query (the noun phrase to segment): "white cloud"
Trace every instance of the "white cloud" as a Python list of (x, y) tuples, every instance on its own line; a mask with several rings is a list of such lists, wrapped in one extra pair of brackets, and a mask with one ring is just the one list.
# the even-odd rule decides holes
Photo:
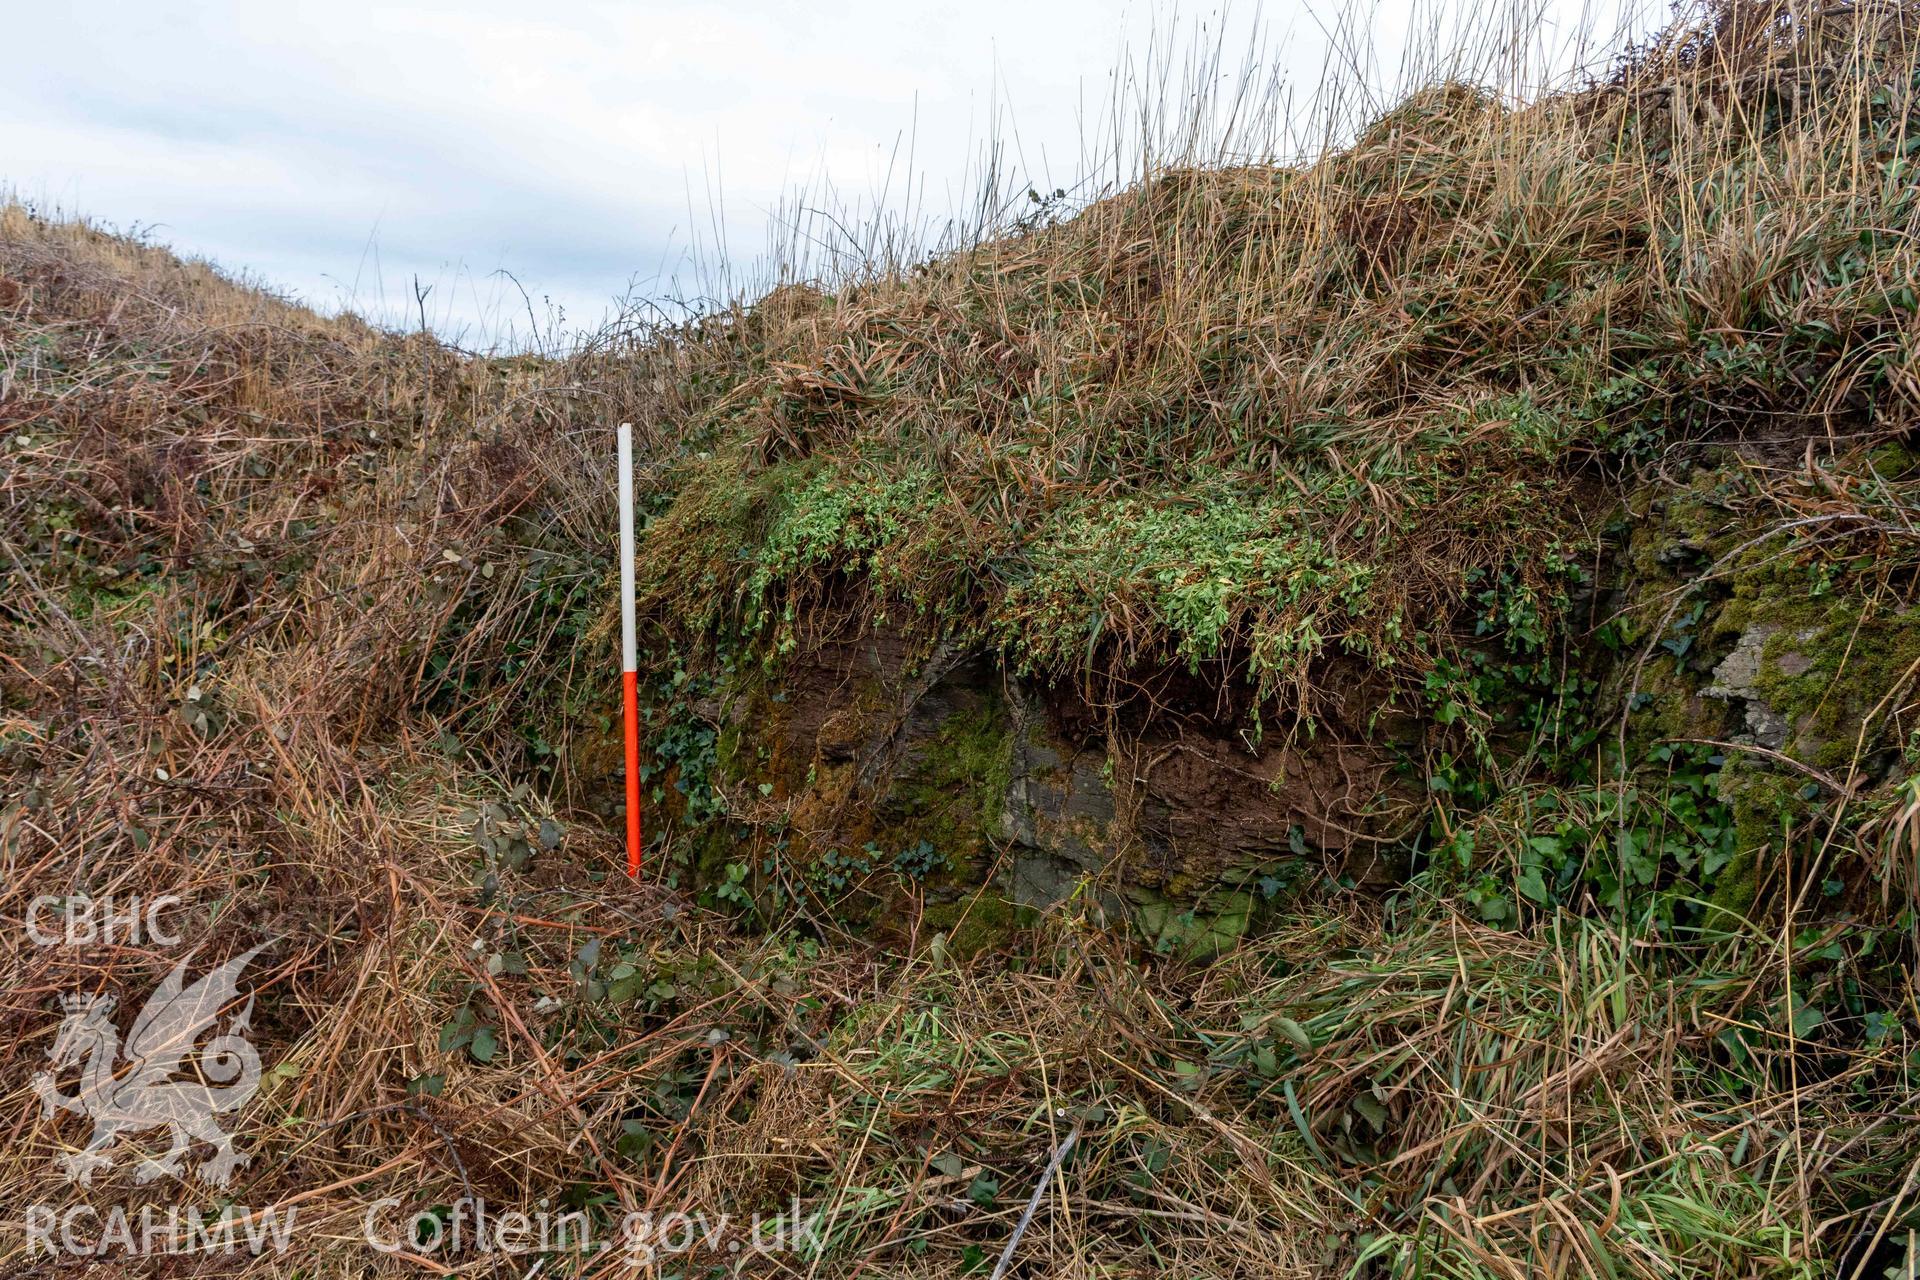
[[(720, 228), (735, 259), (760, 251), (767, 214), (793, 185), (828, 175), (842, 196), (871, 199), (894, 170), (891, 198), (899, 202), (908, 147), (931, 213), (959, 204), (978, 150), (1000, 114), (1008, 147), (1042, 183), (1068, 185), (1078, 173), (1085, 112), (1101, 110), (1122, 45), (1143, 49), (1164, 18), (1117, 0), (976, 0), (972, 3), (734, 1), (730, 3), (315, 3), (159, 5), (135, 0), (98, 0), (86, 6), (35, 6), (10, 13), (11, 85), (0, 105), (0, 177), (23, 195), (117, 224), (161, 224), (160, 238), (234, 269), (249, 269), (321, 306), (348, 305), (387, 320), (412, 314), (411, 279), (434, 283), (429, 313), (441, 330), (483, 342), (525, 322), (520, 297), (497, 268), (589, 323), (634, 279), (642, 292), (665, 293), (689, 246)], [(1307, 96), (1329, 51), (1328, 27), (1303, 6), (1268, 5), (1269, 52)], [(1381, 0), (1361, 17), (1383, 80), (1390, 80), (1420, 0)], [(1579, 0), (1547, 0), (1547, 20), (1573, 25)], [(1228, 21), (1230, 47), (1257, 24), (1250, 5)], [(1192, 31), (1220, 21), (1196, 10)]]

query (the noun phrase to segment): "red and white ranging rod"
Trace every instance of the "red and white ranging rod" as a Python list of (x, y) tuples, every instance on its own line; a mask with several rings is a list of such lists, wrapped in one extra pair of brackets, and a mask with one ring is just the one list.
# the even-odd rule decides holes
[(617, 429), (620, 581), (622, 642), (622, 677), (624, 712), (625, 779), (628, 876), (637, 878), (641, 870), (642, 844), (641, 791), (639, 760), (639, 725), (637, 687), (637, 638), (635, 608), (635, 533), (631, 423), (621, 423)]

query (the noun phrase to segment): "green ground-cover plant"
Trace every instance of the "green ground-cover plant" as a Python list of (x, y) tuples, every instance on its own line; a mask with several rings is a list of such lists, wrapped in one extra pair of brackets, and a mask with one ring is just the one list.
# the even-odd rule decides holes
[[(830, 584), (855, 586), (875, 614), (999, 646), (1014, 667), (1065, 680), (1159, 663), (1215, 660), (1293, 713), (1311, 714), (1316, 670), (1327, 655), (1351, 651), (1417, 683), (1472, 635), (1475, 576), (1520, 571), (1545, 601), (1548, 552), (1586, 561), (1612, 501), (1606, 481), (1696, 440), (1776, 434), (1786, 414), (1848, 439), (1899, 428), (1907, 393), (1915, 204), (1906, 172), (1916, 87), (1898, 28), (1850, 12), (1843, 26), (1730, 9), (1652, 45), (1603, 84), (1518, 107), (1454, 85), (1417, 96), (1367, 128), (1351, 146), (1300, 164), (1165, 172), (1045, 225), (827, 295), (785, 293), (707, 348), (729, 369), (728, 418), (648, 542), (664, 560), (656, 607), (709, 626), (786, 627)], [(742, 473), (763, 489), (752, 513), (716, 510), (707, 486), (737, 490)], [(681, 594), (689, 583), (734, 603), (731, 616)], [(1797, 98), (1780, 84), (1812, 77), (1822, 92)]]
[[(824, 1242), (775, 1266), (824, 1276), (988, 1273), (1053, 1153), (1078, 1133), (1017, 1252), (1033, 1275), (1902, 1276), (1918, 1255), (1913, 901), (1920, 865), (1915, 686), (1913, 7), (1737, 4), (1700, 12), (1570, 91), (1539, 97), (1445, 82), (1302, 153), (1155, 150), (1109, 188), (1043, 197), (933, 255), (898, 253), (743, 298), (680, 325), (623, 324), (564, 357), (481, 357), (308, 312), (140, 243), (0, 208), (0, 903), (17, 926), (35, 898), (171, 893), (207, 959), (269, 940), (251, 1023), (268, 1075), (239, 1122), (253, 1157), (233, 1202), (303, 1208), (291, 1257), (168, 1260), (179, 1273), (418, 1275), (417, 1261), (356, 1246), (368, 1200), (576, 1209), (603, 1227), (642, 1209), (809, 1215)], [(880, 621), (997, 661), (995, 675), (1093, 706), (1168, 670), (1218, 692), (1234, 732), (1330, 736), (1329, 680), (1372, 693), (1421, 806), (1400, 840), (1408, 881), (1332, 892), (1298, 847), (1224, 885), (1211, 918), (1167, 902), (1147, 944), (1089, 893), (1017, 913), (986, 884), (935, 902), (955, 852), (936, 833), (888, 829), (793, 866), (764, 746), (714, 708), (729, 695), (777, 721), (782, 672), (817, 630), (861, 635)], [(0, 1163), (0, 1203), (37, 1204), (83, 1128), (38, 1114), (30, 1090), (66, 990), (144, 999), (173, 958), (136, 945), (90, 954), (34, 946), (3, 932), (9, 1030), (0, 1083), (17, 1128)], [(642, 437), (650, 880), (625, 880), (613, 811), (610, 421)], [(989, 730), (963, 724), (922, 786), (973, 811), (1005, 765)], [(470, 1274), (617, 1275), (606, 1259), (563, 1249), (538, 1258), (439, 1257)], [(1755, 669), (1736, 708), (1701, 694), (1743, 643)], [(874, 922), (827, 899), (885, 888), (898, 909)], [(143, 1197), (127, 1160), (94, 1188), (113, 1202)], [(1770, 748), (1741, 719), (1757, 701), (1774, 715)], [(0, 1235), (9, 1275), (43, 1264)]]

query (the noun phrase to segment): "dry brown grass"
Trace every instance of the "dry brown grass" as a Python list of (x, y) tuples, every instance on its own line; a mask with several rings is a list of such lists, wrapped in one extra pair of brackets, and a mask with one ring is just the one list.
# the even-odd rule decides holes
[[(215, 1203), (187, 1184), (134, 1185), (131, 1154), (78, 1190), (53, 1165), (87, 1136), (77, 1117), (43, 1118), (32, 1091), (68, 991), (110, 993), (137, 1009), (180, 955), (157, 945), (33, 946), (24, 921), (37, 896), (179, 895), (170, 921), (208, 963), (262, 942), (252, 1027), (268, 1076), (234, 1126), (253, 1161), (227, 1194), (236, 1205), (299, 1211), (286, 1255), (99, 1261), (94, 1274), (340, 1276), (699, 1273), (736, 1255), (671, 1259), (375, 1254), (360, 1237), (369, 1203), (579, 1206), (605, 1234), (624, 1212), (823, 1213), (828, 1252), (750, 1258), (754, 1275), (945, 1275), (993, 1261), (1061, 1138), (1082, 1135), (1018, 1250), (1024, 1275), (1861, 1275), (1900, 1261), (1916, 1198), (1911, 966), (1861, 951), (1907, 946), (1896, 900), (1864, 922), (1815, 920), (1804, 876), (1735, 933), (1668, 936), (1562, 912), (1525, 931), (1487, 929), (1443, 902), (1306, 904), (1277, 931), (1206, 967), (1148, 955), (1069, 908), (1023, 934), (1016, 952), (960, 962), (919, 936), (898, 952), (784, 927), (755, 937), (660, 885), (626, 882), (591, 764), (605, 707), (606, 424), (631, 418), (649, 442), (655, 602), (688, 642), (722, 617), (826, 601), (858, 569), (878, 600), (930, 600), (967, 634), (1090, 647), (980, 567), (1023, 547), (1037, 566), (1097, 570), (1116, 671), (1188, 657), (1166, 583), (1076, 543), (1067, 516), (1108, 531), (1200, 502), (1202, 469), (1333, 518), (1391, 606), (1453, 625), (1463, 564), (1494, 563), (1579, 525), (1550, 487), (1501, 535), (1486, 530), (1489, 473), (1585, 485), (1702, 435), (1761, 437), (1791, 403), (1794, 440), (1879, 438), (1912, 420), (1912, 310), (1871, 305), (1913, 284), (1912, 203), (1878, 155), (1833, 152), (1875, 109), (1861, 59), (1911, 49), (1906, 6), (1852, 6), (1786, 30), (1727, 26), (1784, 10), (1740, 7), (1645, 54), (1619, 83), (1517, 111), (1454, 88), (1417, 97), (1344, 153), (1305, 167), (1166, 172), (1065, 222), (827, 296), (800, 287), (682, 329), (590, 345), (568, 360), (480, 359), (301, 311), (153, 248), (0, 210), (0, 779), (0, 958), (7, 974), (0, 1070), (0, 1263), (10, 1275), (85, 1274), (84, 1265), (30, 1257), (19, 1230), (30, 1205)], [(938, 476), (897, 541), (865, 528), (741, 563), (737, 505), (823, 472), (867, 482)], [(1624, 347), (1671, 362), (1642, 398), (1709, 404), (1708, 420), (1620, 443), (1633, 415), (1566, 426), (1574, 404), (1618, 373)], [(1223, 680), (1239, 679), (1267, 645), (1285, 684), (1305, 677), (1301, 602), (1239, 598), (1217, 631)], [(1883, 1035), (1813, 1035), (1793, 995), (1815, 964), (1823, 987), (1886, 1000)], [(1785, 383), (1685, 362), (1709, 334), (1752, 336), (1774, 357), (1828, 328)], [(1868, 224), (1902, 220), (1869, 274), (1791, 292)], [(1561, 426), (1536, 440), (1477, 408), (1525, 394)], [(1322, 614), (1321, 637), (1387, 644), (1384, 618)], [(1913, 811), (1875, 797), (1873, 837), (1904, 852)], [(1761, 152), (1749, 106), (1769, 96), (1792, 106)], [(1764, 153), (1730, 203), (1698, 180)], [(1591, 339), (1550, 382), (1541, 357), (1570, 331)]]
[[(659, 623), (683, 644), (744, 631), (783, 644), (820, 600), (839, 617), (853, 588), (870, 611), (1001, 652), (1015, 668), (1122, 689), (1159, 665), (1190, 665), (1273, 698), (1277, 716), (1314, 712), (1326, 661), (1349, 652), (1412, 684), (1477, 630), (1467, 575), (1513, 573), (1549, 612), (1557, 593), (1544, 566), (1590, 547), (1622, 496), (1613, 483), (1664, 456), (1683, 463), (1706, 440), (1840, 456), (1905, 430), (1920, 406), (1914, 372), (1915, 204), (1908, 157), (1914, 133), (1914, 13), (1879, 3), (1810, 9), (1780, 4), (1711, 5), (1625, 59), (1600, 83), (1519, 103), (1453, 82), (1420, 90), (1344, 144), (1289, 162), (1194, 167), (1192, 155), (1151, 152), (1153, 166), (1062, 220), (1041, 217), (951, 256), (848, 276), (829, 294), (796, 286), (675, 337), (652, 441), (675, 472), (641, 575)], [(1259, 156), (1279, 142), (1256, 132), (1231, 148)]]

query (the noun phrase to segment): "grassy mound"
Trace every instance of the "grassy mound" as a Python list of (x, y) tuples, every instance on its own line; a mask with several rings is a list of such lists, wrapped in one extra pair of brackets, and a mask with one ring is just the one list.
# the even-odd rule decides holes
[[(1311, 715), (1326, 657), (1350, 653), (1414, 686), (1493, 628), (1551, 629), (1621, 499), (1613, 480), (1711, 439), (1844, 454), (1906, 429), (1914, 408), (1915, 214), (1908, 14), (1875, 6), (1797, 21), (1783, 8), (1737, 6), (1679, 30), (1621, 65), (1609, 82), (1514, 109), (1458, 85), (1416, 94), (1347, 148), (1302, 166), (1165, 172), (1070, 217), (829, 296), (793, 288), (700, 333), (680, 359), (673, 441), (690, 452), (647, 544), (658, 616), (678, 628), (786, 638), (820, 598), (998, 649), (1012, 669), (1092, 685), (1172, 664), (1251, 684), (1281, 717)], [(1496, 608), (1474, 584), (1502, 585)]]
[[(16, 1127), (0, 1170), (7, 1274), (67, 1274), (21, 1228), (36, 1207), (293, 1213), (287, 1255), (138, 1258), (83, 1217), (73, 1234), (110, 1274), (706, 1274), (986, 1274), (1042, 1190), (1014, 1254), (1027, 1275), (1675, 1276), (1905, 1275), (1920, 1219), (1913, 899), (1918, 881), (1915, 348), (1915, 15), (1910, 6), (1733, 6), (1681, 23), (1601, 83), (1519, 106), (1455, 85), (1417, 94), (1343, 149), (1294, 165), (1156, 170), (1130, 189), (912, 268), (786, 289), (670, 331), (610, 332), (565, 359), (486, 358), (312, 314), (152, 247), (0, 210), (0, 882), (7, 989), (0, 1089)], [(1017, 698), (1072, 720), (1089, 750), (1066, 762), (1124, 824), (1167, 761), (1376, 745), (1411, 818), (1384, 837), (1412, 874), (1392, 892), (1243, 884), (1233, 930), (1164, 908), (1147, 946), (1089, 890), (1020, 918), (986, 884), (940, 884), (937, 841), (790, 863), (797, 820), (836, 777), (858, 783), (857, 726), (820, 715), (795, 788), (756, 785), (759, 743), (717, 709), (731, 698), (782, 724), (821, 711), (792, 682), (825, 652), (885, 645), (931, 702), (940, 673), (976, 672), (916, 765), (903, 813), (983, 816), (1015, 781), (990, 727)], [(115, 996), (122, 1028), (191, 947), (196, 970), (257, 945), (250, 1033), (266, 1073), (229, 1126), (252, 1161), (224, 1191), (135, 1175), (163, 1135), (131, 1135), (84, 1187), (59, 1177), (89, 1128), (36, 1098), (69, 992)], [(610, 422), (642, 436), (654, 878), (626, 881), (604, 788), (612, 707)], [(571, 1213), (573, 1243), (509, 1254), (407, 1232), (475, 1196), (493, 1212)], [(129, 937), (38, 944), (66, 913), (161, 896), (181, 948)], [(1253, 766), (1189, 827), (1232, 829), (1279, 783)], [(708, 1216), (684, 1253), (644, 1228), (676, 1210)], [(885, 904), (875, 929), (850, 931), (827, 890)], [(753, 1254), (753, 1214), (786, 1222), (794, 1249)]]
[[(716, 679), (713, 740), (657, 744), (680, 787), (784, 860), (883, 863), (930, 839), (972, 880), (1022, 825), (992, 802), (969, 833), (859, 820), (882, 800), (830, 768), (837, 744), (783, 728), (808, 691), (742, 692), (741, 669), (807, 672), (808, 655), (855, 635), (903, 636), (930, 667), (952, 653), (987, 654), (1004, 676), (1084, 706), (1079, 736), (1044, 750), (1103, 754), (1115, 818), (1087, 841), (1174, 867), (1200, 934), (1210, 913), (1245, 925), (1248, 887), (1294, 877), (1265, 837), (1197, 869), (1129, 811), (1182, 805), (1221, 786), (1156, 791), (1151, 765), (1198, 733), (1306, 754), (1257, 773), (1277, 793), (1327, 743), (1368, 746), (1331, 767), (1390, 777), (1371, 803), (1297, 812), (1293, 854), (1317, 854), (1314, 829), (1401, 849), (1493, 920), (1592, 900), (1698, 924), (1704, 900), (1744, 913), (1757, 891), (1753, 850), (1833, 797), (1899, 783), (1913, 643), (1916, 218), (1913, 14), (1892, 5), (1804, 15), (1776, 5), (1731, 5), (1679, 24), (1590, 84), (1516, 106), (1458, 84), (1417, 92), (1344, 147), (1294, 165), (1160, 171), (1061, 220), (1042, 219), (965, 251), (820, 290), (795, 285), (675, 335), (653, 354), (668, 404), (652, 421), (659, 480), (640, 565), (650, 647), (664, 671)], [(1793, 659), (1821, 670), (1728, 685), (1716, 670), (1733, 649), (1811, 628), (1797, 598), (1850, 617)], [(876, 747), (855, 763), (859, 781), (879, 772), (912, 685), (860, 694)], [(782, 907), (810, 891), (731, 853), (701, 866)], [(1478, 819), (1535, 793), (1582, 816), (1502, 838)], [(1749, 733), (1747, 722), (1809, 718), (1825, 730)], [(1850, 675), (1874, 681), (1862, 699), (1817, 694)]]

